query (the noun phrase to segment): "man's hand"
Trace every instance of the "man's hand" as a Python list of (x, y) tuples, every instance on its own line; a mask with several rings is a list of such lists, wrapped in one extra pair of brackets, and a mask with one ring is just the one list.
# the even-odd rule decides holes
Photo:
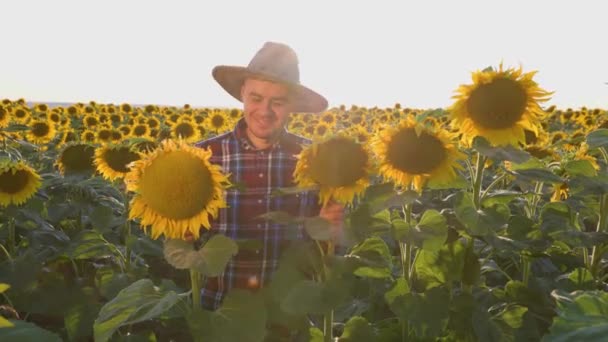
[(344, 218), (345, 206), (331, 199), (326, 205), (321, 208), (319, 215), (322, 218), (330, 222), (331, 226), (333, 241), (339, 240), (342, 235), (342, 231)]

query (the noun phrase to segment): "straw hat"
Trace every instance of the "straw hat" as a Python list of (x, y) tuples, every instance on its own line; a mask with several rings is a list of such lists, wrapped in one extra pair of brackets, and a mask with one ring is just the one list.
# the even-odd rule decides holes
[(316, 92), (300, 84), (299, 75), (298, 60), (295, 51), (288, 46), (284, 44), (273, 42), (266, 42), (260, 50), (255, 55), (246, 67), (221, 65), (214, 68), (212, 74), (215, 80), (231, 95), (238, 100), (242, 102), (240, 93), (242, 84), (247, 77), (259, 78), (288, 85), (293, 92), (295, 100), (295, 105), (294, 112), (321, 112), (327, 109), (328, 103), (324, 97)]

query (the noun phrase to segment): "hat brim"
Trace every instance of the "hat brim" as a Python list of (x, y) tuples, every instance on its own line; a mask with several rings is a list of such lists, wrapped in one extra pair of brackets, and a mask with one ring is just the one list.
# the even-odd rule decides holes
[(326, 110), (328, 106), (328, 102), (323, 96), (312, 90), (302, 85), (279, 79), (263, 73), (253, 72), (245, 67), (221, 65), (215, 67), (212, 72), (214, 79), (231, 95), (242, 103), (241, 94), (241, 88), (245, 80), (249, 77), (268, 79), (268, 80), (289, 85), (293, 91), (295, 104), (293, 112), (310, 113), (318, 113)]

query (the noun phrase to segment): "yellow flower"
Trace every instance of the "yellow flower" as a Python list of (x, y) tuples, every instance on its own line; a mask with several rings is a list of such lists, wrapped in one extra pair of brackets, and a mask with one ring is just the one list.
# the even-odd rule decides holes
[(8, 127), (8, 126), (10, 122), (10, 117), (11, 111), (9, 107), (5, 107), (2, 105), (0, 105), (0, 128), (3, 128)]
[(473, 84), (462, 85), (457, 89), (458, 94), (453, 97), (457, 101), (448, 109), (453, 119), (452, 123), (453, 127), (458, 128), (463, 135), (464, 142), (469, 143), (477, 136), (482, 136), (495, 145), (511, 144), (516, 146), (525, 141), (524, 129), (528, 129), (534, 133), (538, 134), (541, 119), (545, 118), (546, 114), (538, 104), (548, 100), (551, 93), (540, 88), (536, 82), (532, 80), (535, 72), (523, 73), (522, 68), (516, 69), (511, 68), (504, 70), (501, 62), (498, 71), (492, 70), (477, 71), (472, 74)]
[(150, 136), (150, 132), (149, 127), (145, 124), (138, 124), (133, 126), (131, 131), (131, 135), (135, 137), (146, 137)]
[(211, 151), (190, 146), (182, 141), (167, 140), (162, 141), (158, 148), (134, 163), (130, 171), (125, 178), (128, 190), (136, 193), (131, 202), (129, 215), (130, 219), (139, 218), (145, 230), (149, 228), (153, 240), (162, 235), (170, 239), (184, 239), (187, 234), (191, 234), (198, 239), (200, 232), (200, 227), (210, 228), (209, 216), (216, 217), (220, 208), (227, 207), (223, 195), (223, 189), (228, 183), (227, 176), (222, 173), (220, 167), (209, 162)]
[(128, 165), (132, 162), (141, 159), (141, 154), (133, 150), (128, 146), (124, 144), (118, 145), (109, 145), (98, 147), (95, 151), (95, 158), (94, 162), (97, 170), (105, 179), (112, 181), (116, 179), (123, 178), (129, 170)]
[(84, 130), (80, 135), (80, 139), (85, 142), (89, 142), (91, 143), (95, 142), (96, 136), (95, 132), (87, 129), (88, 130)]
[(368, 152), (363, 145), (359, 144), (351, 137), (344, 135), (339, 135), (329, 138), (322, 142), (314, 144), (304, 149), (299, 155), (299, 159), (294, 172), (294, 179), (298, 186), (303, 188), (315, 186), (319, 186), (319, 201), (323, 206), (332, 198), (337, 201), (346, 204), (350, 203), (366, 189), (369, 184), (369, 176), (371, 172), (371, 159)]
[(22, 124), (26, 123), (30, 120), (31, 114), (29, 108), (25, 107), (16, 107), (13, 112), (13, 116), (15, 121), (18, 123)]
[(95, 169), (94, 160), (95, 148), (89, 143), (69, 143), (61, 150), (55, 164), (62, 175), (84, 174), (87, 175), (94, 173)]
[(112, 129), (108, 127), (101, 127), (97, 130), (96, 135), (96, 141), (103, 144), (104, 143), (109, 143), (112, 139)]
[(569, 188), (567, 184), (565, 183), (561, 183), (559, 184), (555, 184), (553, 187), (554, 192), (550, 200), (550, 202), (557, 202), (562, 201), (568, 198), (569, 192)]
[(12, 204), (17, 205), (23, 204), (37, 192), (41, 185), (41, 178), (35, 170), (22, 161), (10, 161), (0, 163), (0, 205), (5, 207)]
[(435, 184), (441, 186), (448, 184), (457, 177), (455, 169), (462, 167), (456, 162), (465, 157), (451, 141), (451, 137), (449, 133), (443, 130), (425, 127), (418, 124), (410, 117), (401, 122), (397, 127), (391, 127), (379, 132), (377, 136), (372, 140), (372, 146), (379, 159), (379, 171), (384, 177), (393, 181), (396, 185), (407, 186), (413, 183), (413, 188), (420, 192), (427, 181), (431, 181)]
[(207, 118), (205, 125), (209, 131), (213, 131), (217, 133), (220, 133), (228, 128), (230, 123), (229, 119), (223, 112), (217, 111), (212, 112)]
[(330, 111), (325, 111), (327, 112), (322, 113), (319, 120), (320, 122), (324, 123), (329, 126), (332, 127), (336, 125), (337, 121), (336, 117), (334, 113)]
[(100, 124), (100, 122), (96, 116), (94, 115), (88, 114), (84, 116), (83, 121), (84, 126), (88, 128), (93, 128)]
[(30, 123), (30, 130), (26, 135), (28, 140), (34, 143), (39, 144), (44, 144), (50, 142), (54, 138), (56, 134), (56, 130), (55, 125), (51, 122), (44, 121), (40, 120), (35, 120)]
[(178, 139), (184, 139), (187, 143), (192, 143), (200, 140), (200, 136), (199, 131), (193, 123), (189, 120), (181, 119), (171, 127), (171, 134), (173, 138)]

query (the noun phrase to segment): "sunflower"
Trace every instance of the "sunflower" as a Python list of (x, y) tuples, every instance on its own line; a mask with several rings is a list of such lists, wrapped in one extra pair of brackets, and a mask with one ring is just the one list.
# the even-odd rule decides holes
[(185, 120), (181, 119), (171, 127), (171, 136), (176, 139), (184, 139), (186, 142), (191, 143), (200, 140), (199, 130), (196, 127), (190, 120)]
[(231, 120), (238, 120), (242, 115), (242, 111), (238, 109), (233, 109), (231, 110), (230, 110), (229, 114), (228, 114)]
[(149, 127), (145, 124), (137, 124), (132, 127), (131, 131), (131, 135), (135, 137), (146, 137), (150, 136), (150, 131)]
[(0, 206), (19, 205), (23, 204), (37, 192), (41, 185), (41, 178), (35, 170), (22, 161), (9, 161), (0, 163)]
[(128, 165), (132, 162), (141, 159), (141, 154), (138, 152), (132, 149), (126, 144), (119, 144), (117, 145), (107, 145), (99, 147), (95, 150), (95, 157), (94, 161), (97, 171), (106, 179), (112, 181), (116, 179), (123, 178), (129, 170)]
[(327, 112), (322, 113), (320, 117), (320, 122), (322, 122), (326, 124), (331, 127), (335, 126), (337, 122), (337, 121), (336, 117), (334, 113), (330, 111), (325, 111)]
[(11, 112), (9, 108), (2, 105), (0, 105), (0, 128), (3, 128), (8, 127), (8, 126), (10, 122), (10, 116)]
[(118, 128), (118, 129), (122, 134), (123, 136), (128, 137), (131, 133), (131, 126), (127, 125), (120, 125)]
[(209, 115), (206, 122), (206, 126), (208, 130), (213, 131), (219, 133), (223, 131), (228, 128), (229, 124), (229, 120), (227, 116), (222, 113), (224, 112), (216, 111)]
[(18, 123), (23, 124), (27, 123), (30, 119), (31, 117), (31, 113), (28, 107), (18, 107), (14, 109), (13, 114), (14, 120)]
[(428, 180), (439, 186), (446, 185), (456, 177), (455, 168), (462, 168), (456, 161), (465, 157), (451, 141), (451, 136), (447, 131), (420, 126), (410, 116), (395, 127), (391, 127), (379, 132), (372, 142), (372, 146), (380, 161), (379, 172), (386, 178), (394, 181), (396, 185), (407, 186), (413, 182), (413, 188), (420, 192)]
[(337, 135), (305, 148), (298, 156), (298, 161), (294, 173), (294, 179), (298, 186), (304, 188), (314, 186), (319, 186), (319, 203), (325, 205), (332, 199), (345, 204), (350, 203), (366, 189), (369, 184), (369, 176), (371, 172), (371, 159), (368, 151), (351, 137), (344, 135)]
[(60, 145), (64, 145), (74, 141), (76, 141), (79, 139), (78, 138), (77, 134), (73, 131), (70, 130), (66, 130), (61, 133)]
[(147, 126), (152, 129), (155, 128), (159, 128), (160, 126), (160, 120), (154, 117), (148, 117), (146, 120)]
[(30, 122), (30, 129), (26, 135), (28, 140), (34, 143), (39, 144), (44, 144), (50, 142), (54, 138), (56, 134), (56, 130), (55, 125), (51, 122), (39, 120), (34, 120), (36, 121)]
[(84, 126), (91, 129), (96, 127), (96, 126), (100, 124), (100, 122), (96, 116), (87, 114), (87, 115), (84, 116), (83, 121)]
[(148, 153), (154, 150), (158, 147), (158, 144), (154, 141), (150, 139), (144, 138), (140, 138), (133, 142), (132, 143), (132, 147), (138, 151), (142, 153)]
[(78, 142), (76, 143), (69, 143), (61, 150), (57, 159), (55, 165), (59, 170), (62, 175), (67, 176), (65, 175), (82, 174), (89, 175), (95, 172), (95, 166), (94, 162), (95, 152), (95, 148), (91, 143)]
[(112, 139), (112, 129), (106, 126), (102, 127), (100, 127), (96, 132), (96, 141), (103, 144), (104, 143), (109, 143)]
[(562, 201), (568, 198), (569, 194), (569, 188), (567, 184), (568, 183), (558, 183), (560, 184), (555, 184), (553, 187), (553, 194), (550, 200), (550, 202), (557, 202)]
[(322, 138), (329, 134), (332, 127), (323, 122), (320, 122), (315, 126), (314, 131), (314, 137), (317, 138)]
[(94, 131), (90, 130), (86, 129), (88, 130), (84, 130), (80, 135), (80, 140), (85, 142), (89, 142), (91, 143), (95, 142), (96, 137), (96, 133)]
[(167, 139), (155, 150), (134, 163), (130, 171), (125, 178), (128, 190), (136, 193), (130, 204), (129, 219), (140, 218), (145, 231), (150, 226), (151, 237), (155, 239), (162, 235), (170, 239), (184, 239), (187, 234), (192, 234), (196, 240), (199, 236), (201, 227), (210, 228), (209, 215), (215, 218), (220, 208), (227, 207), (223, 195), (223, 189), (228, 183), (227, 176), (222, 173), (220, 167), (209, 162), (211, 151), (191, 146), (184, 142)]
[(547, 101), (552, 93), (544, 90), (532, 79), (536, 72), (523, 73), (522, 68), (516, 69), (511, 68), (504, 70), (501, 62), (498, 71), (490, 70), (479, 71), (472, 74), (473, 84), (460, 86), (457, 90), (458, 94), (453, 97), (457, 101), (448, 109), (453, 119), (452, 125), (460, 130), (466, 143), (470, 143), (475, 136), (482, 136), (495, 145), (511, 144), (516, 146), (525, 141), (524, 128), (538, 134), (541, 119), (547, 116), (538, 103)]

